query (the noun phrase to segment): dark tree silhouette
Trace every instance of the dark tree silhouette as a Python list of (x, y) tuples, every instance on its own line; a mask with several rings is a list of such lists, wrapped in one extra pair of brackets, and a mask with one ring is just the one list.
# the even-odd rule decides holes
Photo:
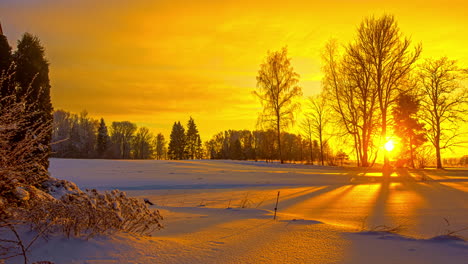
[(97, 134), (97, 145), (96, 147), (98, 156), (101, 158), (105, 157), (108, 151), (110, 138), (109, 136), (107, 127), (103, 118), (101, 118), (98, 129)]
[(186, 145), (186, 139), (185, 130), (183, 126), (182, 126), (180, 122), (175, 122), (172, 128), (169, 145), (168, 152), (169, 158), (171, 159), (180, 160), (185, 159), (187, 158)]
[(310, 164), (314, 166), (314, 159), (313, 144), (313, 140), (314, 130), (312, 125), (312, 121), (311, 117), (306, 115), (304, 119), (302, 121), (300, 125), (302, 133), (304, 137), (307, 142), (307, 145), (309, 149), (309, 154)]
[(155, 149), (156, 159), (161, 160), (166, 158), (167, 151), (166, 144), (167, 144), (165, 140), (164, 136), (162, 133), (158, 133), (158, 134), (155, 139)]
[(137, 126), (135, 124), (128, 121), (124, 121), (120, 122), (113, 122), (111, 129), (111, 141), (114, 147), (115, 154), (117, 158), (124, 159), (129, 159), (131, 151), (132, 143), (135, 131), (137, 130)]
[[(12, 50), (9, 44), (7, 39), (4, 35), (0, 33), (0, 76), (3, 76), (3, 80), (0, 89), (0, 98), (3, 98), (12, 95), (14, 88), (14, 81), (10, 80), (12, 79), (6, 77), (11, 74), (13, 70), (13, 65)], [(7, 103), (5, 100), (3, 104)]]
[[(355, 143), (355, 148), (358, 158), (358, 164), (365, 167), (372, 164), (368, 163), (371, 159), (368, 152), (372, 149), (378, 150), (374, 144), (374, 137), (377, 130), (376, 126), (379, 124), (376, 119), (380, 116), (380, 132), (381, 143), (387, 140), (388, 113), (399, 91), (404, 90), (407, 85), (410, 72), (421, 51), (420, 44), (411, 52), (410, 48), (411, 40), (403, 37), (393, 16), (385, 15), (379, 18), (370, 17), (365, 19), (358, 28), (356, 38), (353, 42), (346, 46), (345, 53), (342, 58), (338, 59), (336, 43), (331, 42), (327, 45), (324, 57), (325, 63), (325, 85), (333, 98), (335, 110), (339, 113), (347, 133), (353, 136)], [(388, 153), (384, 150), (384, 167), (389, 167)]]
[(187, 150), (186, 151), (189, 159), (201, 158), (200, 157), (200, 152), (202, 152), (202, 146), (200, 137), (199, 132), (195, 123), (194, 119), (191, 116), (190, 118), (187, 125), (186, 140), (186, 146)]
[(359, 166), (366, 167), (370, 166), (370, 152), (372, 148), (372, 140), (376, 130), (377, 102), (377, 91), (371, 84), (370, 76), (367, 69), (368, 65), (357, 56), (350, 54), (350, 47), (343, 56), (339, 55), (337, 42), (332, 40), (326, 44), (325, 51), (323, 55), (324, 65), (323, 69), (325, 74), (323, 83), (327, 94), (330, 98), (330, 104), (334, 111), (338, 114), (339, 122), (346, 133), (353, 137), (356, 156)]
[(153, 155), (153, 151), (152, 140), (154, 136), (153, 135), (149, 130), (148, 128), (144, 127), (139, 127), (133, 139), (132, 150), (133, 154), (133, 158), (138, 159), (148, 159), (152, 157)]
[[(393, 102), (396, 97), (399, 90), (404, 88), (407, 77), (413, 66), (420, 54), (421, 50), (421, 46), (417, 46), (411, 54), (410, 47), (411, 42), (409, 38), (403, 38), (397, 23), (392, 15), (384, 15), (379, 18), (370, 17), (364, 20), (358, 28), (356, 43), (353, 44), (348, 47), (348, 52), (353, 59), (363, 64), (363, 68), (371, 84), (376, 90), (378, 97), (378, 105), (380, 109), (381, 121), (381, 139), (387, 141), (387, 114), (390, 110), (389, 107)], [(384, 150), (384, 166), (389, 167), (388, 152)]]
[(294, 120), (294, 112), (300, 107), (295, 98), (302, 96), (302, 88), (298, 86), (299, 76), (294, 70), (291, 64), (291, 59), (287, 57), (287, 49), (285, 46), (281, 51), (273, 52), (269, 52), (265, 62), (260, 65), (260, 69), (256, 78), (258, 90), (253, 93), (260, 99), (264, 111), (260, 117), (260, 122), (269, 124), (276, 130), (278, 147), (277, 149), (280, 161), (283, 162), (281, 143), (281, 129), (290, 125)]
[[(329, 139), (326, 133), (326, 129), (330, 120), (329, 109), (326, 96), (322, 93), (312, 97), (309, 97), (308, 104), (308, 112), (306, 113), (306, 117), (308, 121), (309, 128), (311, 128), (311, 132), (319, 142), (320, 150), (320, 157), (321, 165), (324, 166), (324, 144), (326, 144)], [(311, 143), (310, 137), (309, 142)]]
[(422, 119), (428, 130), (427, 137), (434, 147), (436, 152), (436, 158), (437, 168), (442, 169), (441, 149), (449, 148), (458, 144), (455, 140), (460, 134), (458, 130), (460, 123), (466, 122), (466, 108), (468, 101), (468, 90), (461, 87), (459, 80), (462, 78), (461, 71), (454, 60), (450, 60), (445, 57), (438, 59), (428, 59), (421, 66), (418, 75), (423, 96), (421, 103), (423, 112)]
[(394, 129), (395, 133), (400, 139), (400, 146), (401, 152), (399, 156), (400, 161), (409, 160), (411, 166), (415, 169), (415, 155), (417, 148), (423, 144), (426, 140), (424, 132), (424, 124), (420, 122), (417, 116), (420, 104), (415, 95), (412, 95), (404, 92), (397, 97), (396, 104), (392, 111), (394, 122)]
[[(27, 133), (27, 131), (32, 131), (42, 124), (50, 124), (45, 127), (49, 130), (45, 133), (49, 136), (44, 137), (42, 141), (38, 142), (36, 149), (33, 153), (40, 155), (43, 153), (50, 156), (51, 125), (53, 120), (52, 113), (53, 109), (50, 97), (49, 64), (45, 57), (45, 52), (38, 38), (26, 32), (18, 42), (16, 51), (14, 54), (14, 60), (16, 65), (15, 74), (15, 80), (17, 84), (16, 96), (19, 98), (24, 96), (28, 109), (30, 113), (29, 122), (22, 127), (16, 138), (19, 142)], [(44, 159), (39, 165), (38, 172), (47, 174), (49, 163), (48, 159)]]

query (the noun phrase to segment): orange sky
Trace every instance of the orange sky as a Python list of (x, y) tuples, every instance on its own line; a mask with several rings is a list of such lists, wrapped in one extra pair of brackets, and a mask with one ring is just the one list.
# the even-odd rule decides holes
[(5, 34), (13, 46), (23, 32), (35, 33), (43, 41), (50, 64), (51, 91), (54, 108), (76, 112), (86, 110), (95, 118), (104, 117), (109, 126), (112, 121), (129, 120), (148, 127), (155, 132), (163, 132), (168, 138), (173, 122), (180, 120), (185, 125), (190, 115), (194, 118), (205, 141), (217, 132), (228, 129), (254, 129), (260, 105), (251, 93), (256, 85), (256, 73), (268, 50), (277, 50), (287, 44), (293, 65), (300, 76), (305, 97), (320, 91), (321, 70), (320, 53), (326, 41), (333, 36), (341, 43), (349, 42), (363, 17), (387, 13), (394, 14), (404, 34), (423, 44), (423, 57), (447, 57), (459, 60), (461, 65), (468, 65), (468, 53), (466, 49), (468, 41), (468, 3), (464, 1), (368, 1), (362, 0), (294, 1), (123, 1), (67, 0), (63, 1), (3, 0), (0, 6), (0, 19)]

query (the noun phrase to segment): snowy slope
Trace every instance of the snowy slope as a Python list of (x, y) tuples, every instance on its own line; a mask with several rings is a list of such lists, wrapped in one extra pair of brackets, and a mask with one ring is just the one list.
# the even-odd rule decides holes
[[(382, 182), (379, 173), (374, 170), (365, 171), (361, 170), (300, 165), (284, 165), (259, 162), (221, 161), (124, 161), (51, 159), (51, 176), (76, 182), (82, 188), (98, 188), (102, 190), (117, 188), (124, 189), (132, 196), (149, 199), (163, 213), (165, 229), (155, 233), (153, 237), (142, 237), (123, 233), (112, 237), (101, 237), (85, 241), (75, 239), (67, 240), (59, 237), (51, 238), (48, 243), (36, 243), (31, 253), (33, 260), (48, 260), (57, 263), (464, 263), (468, 263), (468, 243), (445, 238), (435, 239), (430, 238), (468, 227), (468, 175), (466, 170), (429, 171), (397, 171), (389, 182)], [(368, 231), (385, 225), (391, 228), (400, 226), (395, 234)], [(272, 217), (278, 190), (280, 194), (278, 218), (275, 222)], [(455, 234), (468, 237), (468, 229)]]

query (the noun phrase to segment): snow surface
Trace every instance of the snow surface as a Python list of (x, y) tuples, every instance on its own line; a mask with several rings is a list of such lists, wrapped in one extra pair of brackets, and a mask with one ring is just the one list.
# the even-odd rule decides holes
[[(53, 177), (73, 181), (81, 188), (96, 188), (101, 190), (122, 189), (132, 196), (151, 201), (164, 217), (164, 229), (146, 237), (123, 233), (87, 240), (53, 237), (47, 242), (36, 243), (31, 252), (31, 261), (49, 261), (57, 263), (426, 263), (456, 263), (468, 264), (468, 243), (446, 235), (451, 231), (464, 230), (454, 234), (468, 238), (468, 170), (457, 169), (441, 171), (433, 170), (400, 170), (394, 173), (389, 181), (383, 181), (379, 170), (269, 163), (248, 161), (144, 161), (51, 159), (50, 173)], [(280, 194), (277, 220), (272, 219), (278, 190)], [(395, 229), (396, 233), (376, 231)]]

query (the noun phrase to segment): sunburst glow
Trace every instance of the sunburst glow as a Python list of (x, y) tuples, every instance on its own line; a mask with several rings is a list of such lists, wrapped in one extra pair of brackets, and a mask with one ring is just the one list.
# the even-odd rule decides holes
[(387, 141), (384, 146), (385, 150), (389, 151), (389, 152), (393, 150), (395, 147), (395, 143), (394, 141), (390, 139), (390, 140)]

